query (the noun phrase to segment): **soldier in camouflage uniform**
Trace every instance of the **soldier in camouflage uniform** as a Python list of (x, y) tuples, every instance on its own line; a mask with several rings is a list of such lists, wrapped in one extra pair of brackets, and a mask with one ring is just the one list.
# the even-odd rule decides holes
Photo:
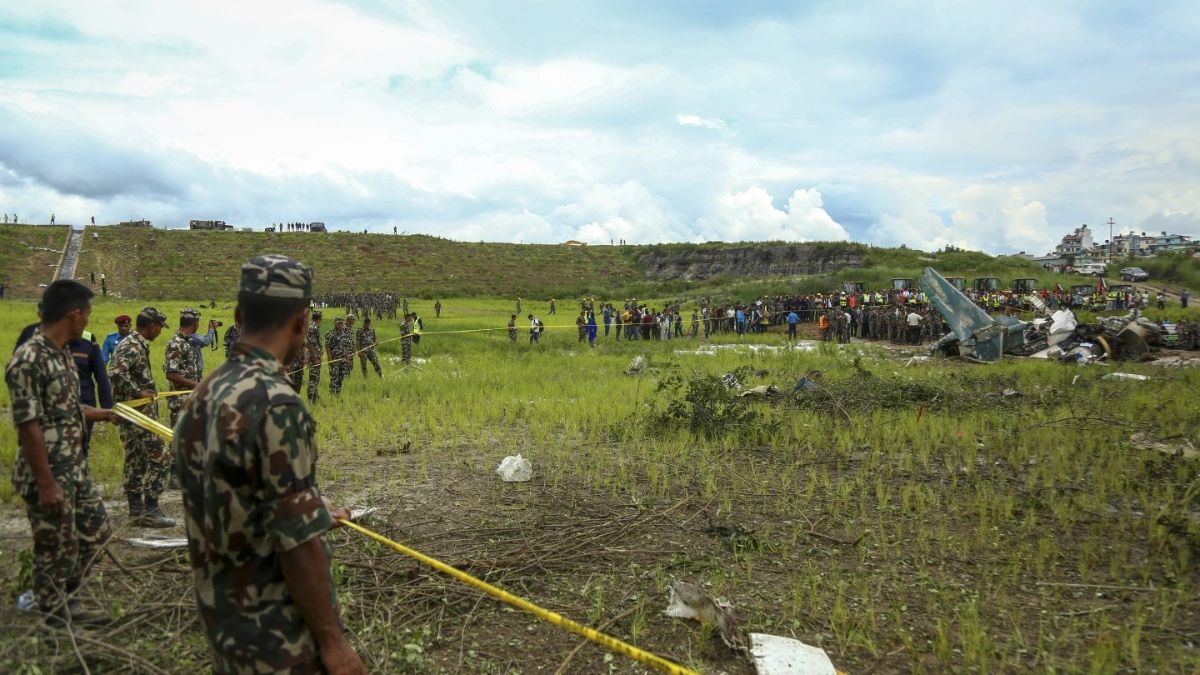
[(292, 672), (364, 673), (364, 666), (344, 635), (331, 570), (331, 550), (323, 535), (350, 512), (332, 507), (319, 491), (316, 478), (315, 422), (284, 376), (284, 367), (304, 346), (309, 327), (307, 319), (312, 280), (312, 270), (287, 256), (258, 256), (242, 267), (237, 312), (243, 322), (243, 339), (234, 349), (233, 356), (202, 383), (183, 410), (173, 447), (177, 459), (198, 610), (218, 673)]
[(322, 314), (318, 311), (311, 311), (311, 322), (307, 329), (304, 351), (308, 374), (307, 397), (310, 404), (314, 404), (318, 401), (321, 366), (324, 353), (320, 324), (322, 319)]
[[(199, 384), (200, 376), (199, 358), (190, 336), (194, 334), (199, 325), (200, 313), (193, 308), (185, 308), (181, 312), (178, 330), (167, 343), (164, 364), (164, 369), (171, 391), (192, 391)], [(179, 412), (186, 400), (186, 395), (168, 397), (167, 404), (170, 414), (172, 428), (176, 424)]]
[(301, 349), (294, 359), (288, 364), (287, 371), (287, 377), (294, 390), (299, 394), (303, 390), (305, 368), (304, 359), (304, 349)]
[(347, 365), (343, 375), (343, 379), (347, 378), (355, 372), (353, 366), (354, 358), (354, 338), (357, 332), (355, 328), (356, 315), (351, 313), (346, 316), (345, 332), (345, 336), (350, 346)]
[(345, 320), (341, 317), (336, 317), (334, 329), (328, 332), (325, 337), (326, 350), (329, 361), (330, 380), (329, 387), (331, 394), (340, 395), (346, 372), (351, 364), (351, 340), (345, 327)]
[(400, 326), (401, 341), (401, 354), (402, 364), (406, 367), (412, 359), (412, 335), (414, 328), (411, 314), (404, 314), (404, 320)]
[(24, 499), (33, 537), (33, 584), (37, 607), (52, 625), (99, 620), (105, 616), (102, 612), (88, 611), (72, 596), (79, 587), (111, 532), (104, 506), (91, 477), (89, 464), (83, 445), (86, 422), (117, 419), (111, 412), (82, 405), (77, 369), (66, 343), (80, 339), (90, 317), (92, 292), (74, 280), (58, 280), (48, 286), (41, 299), (41, 329), (15, 350), (4, 371), (19, 445), (12, 478), (13, 491)]
[[(124, 471), (124, 487), (133, 524), (145, 527), (165, 528), (174, 526), (174, 522), (163, 514), (157, 501), (166, 486), (170, 467), (170, 455), (161, 438), (153, 433), (123, 420), (118, 426), (125, 450)], [(158, 413), (157, 394), (151, 366), (149, 342), (157, 338), (166, 324), (166, 317), (154, 307), (144, 307), (136, 318), (134, 331), (119, 343), (108, 366), (115, 401), (125, 401), (148, 397), (150, 401), (136, 408), (153, 419), (157, 419)]]
[(355, 339), (363, 375), (367, 376), (367, 360), (371, 362), (377, 375), (382, 379), (382, 373), (375, 348), (378, 341), (376, 332), (371, 325), (371, 317), (365, 317), (362, 328), (356, 332)]
[(225, 358), (229, 359), (231, 355), (233, 346), (239, 341), (241, 332), (241, 327), (236, 324), (227, 329), (223, 341)]

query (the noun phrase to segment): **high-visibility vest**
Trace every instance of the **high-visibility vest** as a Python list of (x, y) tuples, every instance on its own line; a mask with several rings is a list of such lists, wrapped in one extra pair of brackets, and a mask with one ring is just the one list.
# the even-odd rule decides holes
[(828, 328), (828, 320), (826, 315), (822, 314), (819, 319), (819, 329), (824, 330)]

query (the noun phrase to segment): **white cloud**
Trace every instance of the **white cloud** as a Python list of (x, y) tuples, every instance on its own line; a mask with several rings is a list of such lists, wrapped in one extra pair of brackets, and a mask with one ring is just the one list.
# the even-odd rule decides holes
[(724, 130), (727, 126), (725, 121), (719, 118), (707, 118), (692, 114), (678, 114), (676, 118), (677, 123), (682, 126), (690, 126), (713, 130)]
[(820, 191), (797, 188), (788, 200), (786, 209), (775, 208), (770, 194), (760, 187), (755, 186), (740, 192), (725, 192), (711, 205), (707, 214), (698, 219), (697, 224), (704, 239), (733, 241), (760, 240), (809, 241), (820, 240), (849, 240), (848, 232), (824, 210)]

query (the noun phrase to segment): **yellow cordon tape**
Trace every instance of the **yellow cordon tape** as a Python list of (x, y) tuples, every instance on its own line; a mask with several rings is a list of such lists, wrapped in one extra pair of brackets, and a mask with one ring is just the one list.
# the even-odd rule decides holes
[(139, 407), (161, 398), (166, 398), (190, 394), (192, 390), (184, 391), (169, 391), (156, 393), (154, 397), (147, 397), (121, 402), (125, 405), (131, 407)]
[[(694, 671), (534, 604), (442, 562), (392, 540), (348, 520), (338, 518), (338, 522), (392, 549), (515, 607), (528, 612), (543, 620), (577, 634), (593, 642), (662, 672), (674, 675), (699, 675)], [(121, 418), (156, 434), (170, 443), (173, 439), (173, 430), (154, 419), (132, 408), (126, 403), (116, 403), (112, 409)]]
[(448, 575), (501, 601), (530, 613), (545, 621), (582, 636), (591, 641), (662, 672), (677, 675), (698, 675), (694, 671), (620, 640), (574, 621), (552, 611), (545, 609), (442, 562), (396, 542), (348, 520), (338, 519), (340, 523), (394, 550)]
[(143, 428), (161, 437), (169, 442), (173, 440), (173, 430), (165, 425), (139, 411), (135, 410), (126, 403), (117, 403), (112, 407), (113, 412), (123, 419)]

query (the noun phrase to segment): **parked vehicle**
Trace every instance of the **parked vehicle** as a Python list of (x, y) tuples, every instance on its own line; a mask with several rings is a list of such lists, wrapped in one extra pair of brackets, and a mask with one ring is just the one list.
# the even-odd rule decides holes
[(1103, 263), (1088, 263), (1078, 269), (1078, 273), (1087, 276), (1104, 276), (1108, 270), (1108, 266)]
[(869, 289), (868, 284), (864, 282), (852, 281), (843, 282), (842, 292), (848, 295), (867, 293)]
[(984, 278), (975, 278), (972, 283), (973, 290), (977, 292), (994, 292), (1000, 290), (1000, 279), (993, 277), (986, 277)]
[(1122, 280), (1138, 282), (1139, 281), (1147, 281), (1149, 278), (1149, 274), (1141, 268), (1137, 267), (1130, 267), (1120, 270), (1119, 275)]
[(1011, 281), (1010, 287), (1012, 292), (1016, 294), (1025, 295), (1035, 292), (1037, 288), (1038, 280), (1035, 278), (1018, 278)]
[(891, 280), (893, 290), (912, 290), (916, 288), (916, 285), (913, 279), (909, 278), (894, 278)]
[(965, 290), (966, 286), (966, 278), (962, 277), (946, 277), (947, 281), (958, 290), (961, 292)]
[(324, 222), (311, 222), (309, 225), (309, 232), (326, 232), (326, 226)]

